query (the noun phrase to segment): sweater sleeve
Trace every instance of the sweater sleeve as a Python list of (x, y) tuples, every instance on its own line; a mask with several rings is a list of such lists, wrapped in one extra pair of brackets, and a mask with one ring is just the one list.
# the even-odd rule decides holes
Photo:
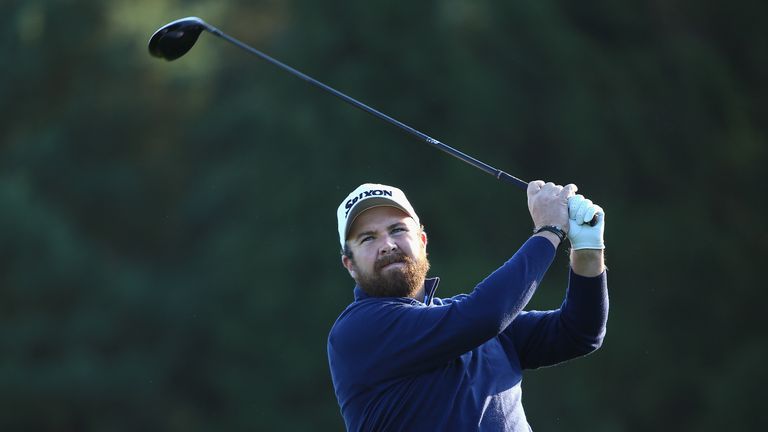
[(587, 354), (599, 348), (605, 336), (608, 311), (607, 277), (605, 272), (597, 277), (583, 277), (571, 272), (565, 300), (559, 309), (550, 311), (531, 311), (520, 313), (499, 338), (506, 350), (514, 350), (524, 370), (552, 365)]
[(368, 299), (347, 310), (339, 319), (329, 335), (329, 355), (333, 370), (346, 370), (345, 375), (357, 369), (366, 375), (357, 378), (368, 380), (385, 379), (423, 371), (445, 363), (499, 335), (523, 309), (533, 294), (554, 258), (555, 248), (544, 238), (535, 235), (525, 243), (514, 256), (475, 287), (470, 294), (456, 297), (441, 305), (426, 306), (376, 299)]

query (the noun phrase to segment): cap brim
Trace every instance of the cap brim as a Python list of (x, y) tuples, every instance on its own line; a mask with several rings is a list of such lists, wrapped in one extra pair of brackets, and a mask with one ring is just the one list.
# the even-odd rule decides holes
[(351, 210), (346, 223), (344, 236), (347, 237), (352, 226), (357, 217), (364, 212), (373, 208), (380, 207), (390, 207), (397, 208), (410, 217), (412, 217), (406, 208), (404, 208), (393, 200), (386, 198), (369, 198), (360, 202)]

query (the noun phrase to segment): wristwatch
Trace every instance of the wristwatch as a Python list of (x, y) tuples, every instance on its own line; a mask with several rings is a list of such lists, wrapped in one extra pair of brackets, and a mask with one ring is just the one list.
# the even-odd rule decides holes
[(535, 234), (539, 233), (543, 231), (547, 231), (553, 233), (558, 236), (561, 242), (566, 239), (566, 234), (564, 230), (562, 230), (559, 226), (553, 225), (542, 225), (544, 226), (537, 227), (533, 229), (533, 233)]

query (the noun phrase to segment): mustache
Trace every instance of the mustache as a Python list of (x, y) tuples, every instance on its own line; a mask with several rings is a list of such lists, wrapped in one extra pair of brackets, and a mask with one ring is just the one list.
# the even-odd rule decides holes
[(409, 264), (411, 261), (410, 257), (401, 252), (397, 252), (390, 254), (386, 255), (378, 259), (375, 264), (375, 270), (379, 271), (388, 265), (395, 263), (404, 263)]

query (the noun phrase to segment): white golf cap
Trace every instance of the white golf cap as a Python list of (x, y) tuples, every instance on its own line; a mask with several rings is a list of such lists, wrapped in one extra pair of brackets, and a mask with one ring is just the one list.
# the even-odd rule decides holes
[(409, 215), (419, 225), (419, 218), (403, 192), (399, 189), (395, 187), (379, 184), (367, 183), (361, 185), (353, 191), (342, 201), (337, 210), (337, 214), (339, 237), (342, 250), (344, 249), (345, 241), (351, 227), (356, 217), (364, 211), (374, 207), (389, 206), (397, 208)]

